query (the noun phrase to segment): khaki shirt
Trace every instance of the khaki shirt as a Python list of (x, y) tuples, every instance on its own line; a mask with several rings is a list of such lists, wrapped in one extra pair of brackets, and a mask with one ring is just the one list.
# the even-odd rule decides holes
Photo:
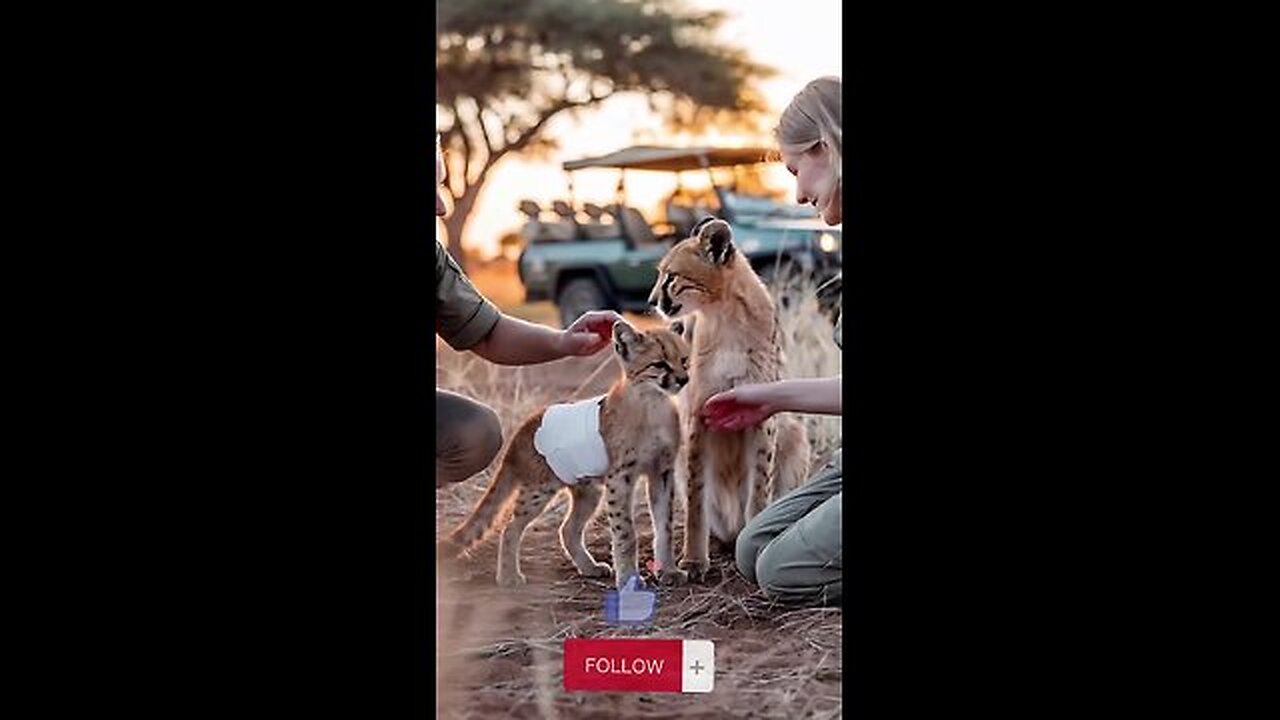
[(459, 266), (440, 243), (436, 241), (436, 333), (455, 350), (466, 350), (476, 345), (492, 331), (500, 317), (500, 311), (490, 302), (480, 294)]

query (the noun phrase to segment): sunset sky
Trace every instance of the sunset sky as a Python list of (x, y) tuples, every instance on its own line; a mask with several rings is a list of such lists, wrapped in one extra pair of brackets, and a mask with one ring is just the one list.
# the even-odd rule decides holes
[[(744, 145), (768, 143), (769, 138), (708, 135), (676, 138), (662, 132), (660, 120), (649, 110), (642, 96), (628, 95), (611, 98), (595, 110), (583, 113), (579, 121), (560, 116), (548, 124), (548, 132), (559, 141), (560, 150), (543, 162), (509, 156), (495, 167), (474, 209), (462, 243), (487, 258), (498, 253), (498, 240), (504, 233), (518, 230), (525, 218), (515, 209), (521, 199), (532, 199), (546, 207), (555, 199), (567, 199), (568, 189), (561, 161), (604, 154), (632, 144), (711, 144)], [(755, 60), (778, 69), (778, 75), (760, 85), (768, 101), (778, 113), (807, 81), (823, 75), (841, 75), (841, 7), (838, 0), (689, 0), (691, 7), (728, 11), (729, 18), (721, 29), (723, 39), (749, 51)], [(658, 202), (674, 188), (674, 177), (671, 173), (631, 172), (627, 174), (628, 201), (650, 217)], [(576, 200), (606, 204), (614, 199), (618, 171), (592, 170), (574, 173)], [(770, 169), (770, 181), (778, 187), (792, 192), (789, 174), (778, 164)], [(689, 172), (685, 184), (691, 188), (705, 186), (705, 179)], [(443, 225), (437, 225), (441, 239), (444, 235)]]

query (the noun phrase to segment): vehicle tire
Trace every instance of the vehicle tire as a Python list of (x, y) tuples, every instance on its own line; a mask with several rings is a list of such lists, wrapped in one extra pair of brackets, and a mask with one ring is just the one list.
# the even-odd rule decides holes
[(556, 303), (560, 318), (562, 328), (566, 328), (574, 321), (584, 313), (593, 310), (607, 309), (607, 304), (604, 293), (598, 282), (590, 277), (579, 277), (568, 281), (560, 290), (556, 298)]

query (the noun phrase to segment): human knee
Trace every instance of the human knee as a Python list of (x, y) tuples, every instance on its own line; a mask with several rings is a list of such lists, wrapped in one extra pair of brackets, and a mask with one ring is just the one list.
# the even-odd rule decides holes
[(756, 559), (755, 573), (758, 585), (765, 595), (778, 600), (796, 602), (805, 602), (817, 600), (824, 602), (838, 598), (840, 582), (838, 573), (818, 572), (808, 564), (808, 556), (787, 542), (775, 542), (769, 544)]
[(501, 423), (496, 413), (486, 406), (477, 405), (464, 417), (455, 419), (455, 426), (452, 430), (448, 448), (442, 448), (450, 457), (450, 461), (459, 468), (473, 474), (482, 470), (490, 464), (500, 451), (503, 443)]
[(748, 522), (747, 526), (740, 532), (735, 542), (735, 559), (739, 572), (750, 582), (757, 583), (757, 559), (770, 538), (762, 533), (756, 523)]
[(500, 421), (496, 413), (491, 408), (483, 407), (467, 422), (466, 433), (471, 442), (473, 461), (478, 464), (477, 471), (489, 465), (501, 450), (503, 444), (502, 429)]
[(781, 586), (780, 582), (783, 576), (782, 552), (767, 552), (768, 548), (764, 548), (754, 559), (753, 574), (759, 587), (768, 595), (777, 595)]
[(768, 597), (779, 600), (792, 600), (807, 593), (797, 593), (797, 589), (788, 573), (781, 564), (772, 561), (777, 559), (772, 555), (763, 552), (758, 559), (755, 570), (758, 587)]

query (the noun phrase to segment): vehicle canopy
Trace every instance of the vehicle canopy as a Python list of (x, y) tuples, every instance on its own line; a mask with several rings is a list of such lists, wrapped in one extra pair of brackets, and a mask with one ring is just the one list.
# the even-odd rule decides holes
[(718, 148), (714, 147), (690, 147), (682, 148), (651, 146), (633, 146), (603, 156), (563, 162), (564, 171), (598, 168), (648, 170), (674, 172), (741, 165), (747, 165), (768, 162), (773, 149), (762, 147)]
[[(626, 170), (640, 170), (681, 173), (687, 171), (705, 170), (711, 179), (711, 185), (719, 204), (718, 214), (725, 219), (735, 223), (750, 216), (810, 217), (813, 213), (809, 208), (785, 206), (765, 198), (758, 198), (732, 192), (715, 180), (712, 169), (768, 163), (776, 159), (776, 150), (761, 146), (739, 147), (713, 147), (709, 146), (677, 147), (640, 145), (625, 148), (602, 156), (563, 162), (562, 167), (567, 172), (596, 168), (622, 171), (623, 178), (618, 185), (619, 198), (623, 198)], [(675, 224), (684, 226), (692, 225), (687, 213), (677, 209), (683, 219)]]

